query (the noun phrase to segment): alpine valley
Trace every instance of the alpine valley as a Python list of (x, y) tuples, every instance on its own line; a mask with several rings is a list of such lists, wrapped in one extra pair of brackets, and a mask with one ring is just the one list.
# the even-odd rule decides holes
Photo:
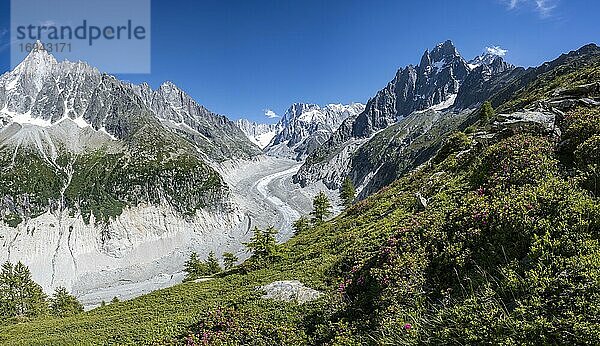
[[(0, 342), (8, 344), (231, 345), (299, 345), (544, 344), (595, 345), (600, 339), (600, 204), (598, 197), (600, 153), (600, 47), (591, 43), (533, 68), (516, 67), (491, 52), (466, 60), (450, 40), (425, 51), (417, 64), (403, 67), (365, 103), (327, 104), (293, 103), (277, 123), (236, 122), (207, 110), (170, 81), (157, 88), (123, 82), (82, 62), (58, 62), (39, 43), (19, 66), (0, 77), (0, 261), (23, 262), (47, 294), (62, 285), (89, 310), (67, 317), (32, 318), (0, 324)], [(212, 252), (220, 260), (227, 251), (240, 259), (219, 272), (181, 283), (192, 251), (204, 260)], [(320, 191), (334, 204), (318, 211)], [(357, 188), (349, 199), (343, 196), (349, 185)], [(115, 296), (122, 300), (98, 307)]]

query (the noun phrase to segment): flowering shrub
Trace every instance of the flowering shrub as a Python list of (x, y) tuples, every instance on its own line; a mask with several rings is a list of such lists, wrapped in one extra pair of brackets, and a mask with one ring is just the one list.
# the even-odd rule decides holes
[(189, 332), (183, 338), (183, 343), (187, 346), (212, 345), (242, 345), (251, 344), (255, 345), (292, 344), (301, 343), (305, 339), (303, 333), (291, 325), (286, 322), (279, 322), (272, 316), (269, 318), (258, 315), (256, 311), (241, 312), (233, 308), (216, 307), (216, 308), (209, 310), (200, 316), (198, 322), (191, 327)]
[(519, 134), (504, 140), (492, 146), (487, 150), (484, 153), (480, 163), (473, 171), (473, 179), (474, 185), (478, 187), (487, 186), (491, 188), (495, 188), (504, 189), (511, 186), (535, 183), (543, 179), (556, 173), (558, 169), (552, 145), (548, 139), (524, 134)]
[(594, 135), (600, 134), (600, 110), (597, 108), (582, 108), (580, 107), (568, 113), (567, 117), (563, 120), (560, 127), (562, 132), (561, 154), (568, 159), (572, 159), (573, 155), (579, 146)]

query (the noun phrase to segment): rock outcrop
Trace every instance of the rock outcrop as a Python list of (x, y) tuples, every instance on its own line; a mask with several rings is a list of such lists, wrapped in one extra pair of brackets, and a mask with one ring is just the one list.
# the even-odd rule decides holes
[(300, 281), (294, 280), (289, 281), (277, 281), (261, 287), (259, 288), (266, 293), (261, 298), (278, 300), (288, 302), (296, 302), (301, 304), (318, 299), (323, 293), (305, 286)]

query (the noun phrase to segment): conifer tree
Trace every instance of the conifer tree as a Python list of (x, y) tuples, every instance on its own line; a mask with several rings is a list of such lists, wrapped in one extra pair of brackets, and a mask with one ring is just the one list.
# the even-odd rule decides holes
[(40, 286), (32, 280), (30, 271), (25, 265), (20, 262), (13, 266), (9, 261), (2, 265), (2, 269), (0, 275), (0, 314), (4, 317), (26, 317), (30, 318), (42, 316), (48, 313), (48, 304), (47, 297)]
[(257, 227), (255, 227), (253, 231), (253, 235), (249, 242), (243, 244), (247, 247), (248, 251), (252, 253), (251, 258), (254, 262), (258, 262), (260, 263), (273, 261), (280, 257), (279, 248), (275, 236), (279, 232), (272, 227), (262, 230)]
[(193, 280), (194, 278), (198, 277), (198, 269), (200, 261), (196, 252), (192, 252), (189, 259), (185, 262), (184, 267), (184, 271), (186, 272), (186, 276), (184, 280), (185, 281), (189, 280)]
[(343, 182), (340, 192), (340, 197), (344, 206), (348, 208), (352, 205), (355, 198), (356, 192), (354, 185), (349, 177), (346, 177)]
[(218, 273), (222, 271), (222, 269), (218, 261), (215, 256), (215, 252), (211, 251), (208, 256), (206, 263), (206, 265), (208, 269), (208, 273), (210, 274), (214, 274)]
[(185, 262), (184, 267), (184, 271), (186, 272), (186, 276), (183, 281), (187, 281), (194, 280), (200, 277), (205, 276), (210, 274), (209, 268), (206, 263), (202, 262), (199, 258), (196, 252), (192, 252), (189, 259)]
[(481, 107), (480, 111), (480, 115), (481, 119), (487, 122), (488, 121), (494, 116), (495, 112), (490, 101), (485, 101)]
[(77, 314), (84, 311), (83, 306), (75, 297), (69, 294), (65, 287), (56, 288), (52, 298), (50, 300), (50, 307), (53, 315), (59, 317), (65, 317)]
[(331, 213), (331, 209), (332, 207), (330, 202), (325, 193), (322, 190), (313, 200), (313, 210), (310, 215), (313, 215), (313, 223), (318, 224), (323, 222)]
[(295, 234), (299, 234), (309, 229), (311, 225), (310, 219), (309, 218), (305, 216), (301, 216), (300, 218), (293, 223), (293, 228), (295, 232)]
[(229, 270), (233, 268), (238, 261), (239, 259), (233, 253), (229, 252), (224, 252), (222, 256), (225, 268), (225, 270)]

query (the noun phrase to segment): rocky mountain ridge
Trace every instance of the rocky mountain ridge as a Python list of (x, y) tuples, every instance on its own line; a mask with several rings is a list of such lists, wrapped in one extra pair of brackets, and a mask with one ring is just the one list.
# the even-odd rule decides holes
[(262, 123), (252, 122), (246, 119), (240, 119), (235, 122), (236, 124), (248, 138), (249, 140), (258, 146), (263, 149), (268, 145), (275, 136), (280, 129), (279, 124), (266, 124)]
[(279, 121), (273, 125), (251, 123), (243, 118), (236, 123), (246, 134), (253, 141), (260, 143), (266, 155), (290, 158), (300, 161), (310, 154), (326, 141), (329, 137), (340, 125), (346, 118), (354, 116), (364, 110), (364, 105), (356, 103), (346, 105), (338, 104), (328, 104), (324, 106), (306, 103), (293, 103)]
[[(363, 197), (375, 191), (382, 186), (364, 189), (372, 181), (391, 182), (390, 178), (380, 179), (376, 176), (384, 175), (395, 177), (395, 168), (390, 171), (390, 166), (405, 165), (390, 159), (389, 155), (396, 156), (419, 137), (430, 132), (432, 115), (435, 119), (434, 124), (446, 118), (454, 118), (457, 100), (465, 100), (460, 95), (464, 87), (483, 83), (496, 75), (512, 70), (514, 66), (507, 64), (500, 56), (483, 55), (467, 63), (458, 52), (451, 41), (446, 41), (437, 45), (431, 51), (426, 50), (422, 56), (419, 65), (410, 65), (399, 69), (394, 78), (367, 103), (365, 111), (344, 121), (338, 130), (331, 135), (330, 139), (310, 155), (295, 177), (295, 181), (303, 185), (322, 180), (329, 188), (338, 188), (345, 177), (350, 175), (356, 186), (363, 186)], [(392, 147), (392, 138), (380, 138), (384, 136), (395, 136), (394, 130), (386, 130), (394, 126), (405, 128), (400, 147)], [(371, 143), (372, 149), (358, 153), (359, 148)], [(476, 107), (478, 99), (463, 108)], [(430, 124), (424, 127), (420, 126), (414, 127), (415, 121), (419, 124)], [(375, 155), (373, 150), (381, 155)], [(461, 101), (462, 106), (467, 102)]]
[(348, 105), (336, 104), (329, 104), (322, 107), (314, 104), (294, 103), (286, 112), (278, 124), (281, 129), (275, 136), (265, 150), (267, 154), (277, 156), (288, 156), (300, 161), (310, 154), (328, 140), (331, 134), (336, 131), (344, 120), (357, 114), (364, 110), (364, 105), (357, 103), (353, 103)]

